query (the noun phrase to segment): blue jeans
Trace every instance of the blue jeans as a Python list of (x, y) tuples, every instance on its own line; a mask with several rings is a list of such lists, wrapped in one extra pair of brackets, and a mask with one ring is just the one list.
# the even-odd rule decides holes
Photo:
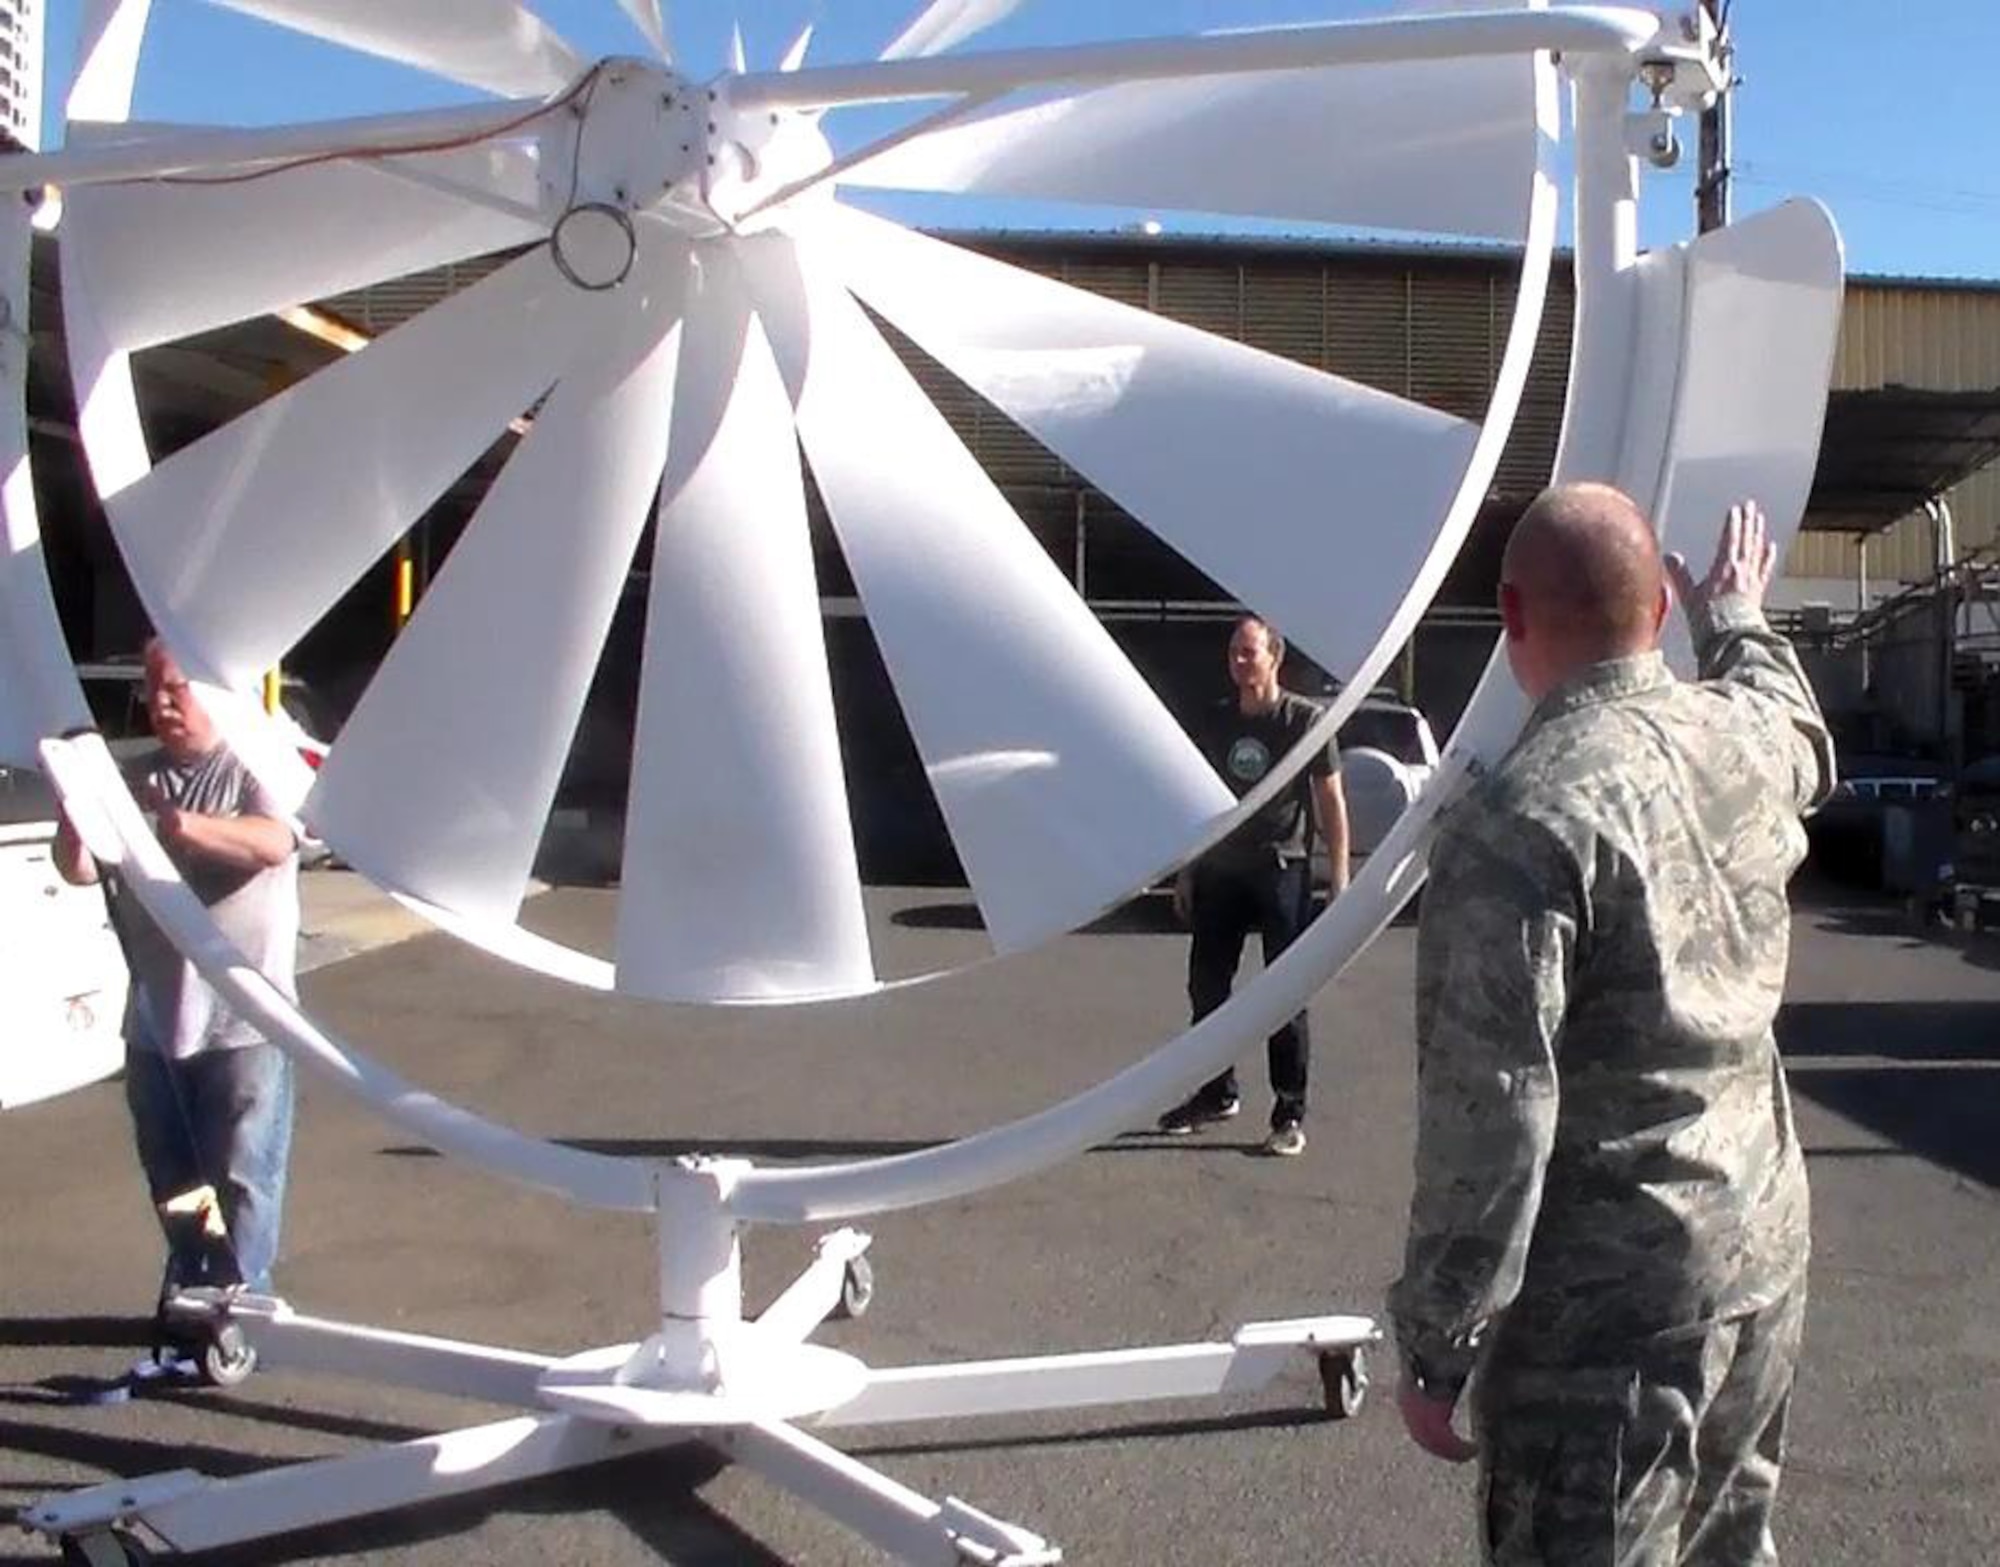
[(203, 1245), (192, 1227), (161, 1220), (169, 1250), (165, 1280), (171, 1285), (243, 1283), (257, 1292), (268, 1292), (278, 1251), (293, 1120), (294, 1087), (291, 1061), (278, 1046), (263, 1042), (240, 1048), (209, 1051), (175, 1062), (137, 1042), (127, 1042), (126, 1091), (139, 1157), (157, 1213), (159, 1204), (203, 1185), (213, 1186), (219, 1197), (229, 1243), (220, 1249)]

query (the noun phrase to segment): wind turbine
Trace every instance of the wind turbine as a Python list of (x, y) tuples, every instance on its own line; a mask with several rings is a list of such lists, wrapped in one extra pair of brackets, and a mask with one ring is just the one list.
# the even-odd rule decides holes
[[(877, 319), (909, 338), (1344, 682), (1317, 739), (1331, 734), (1415, 627), (1485, 496), (1527, 374), (1557, 228), (1555, 151), (1573, 136), (1577, 327), (1558, 477), (1618, 481), (1679, 538), (1747, 492), (1785, 529), (1804, 511), (1839, 318), (1840, 248), (1825, 214), (1800, 203), (1642, 259), (1633, 222), (1642, 165), (1667, 154), (1674, 116), (1726, 87), (1718, 41), (1694, 4), (1455, 10), (1210, 36), (959, 52), (1011, 4), (938, 0), (875, 61), (684, 74), (657, 6), (623, 0), (650, 54), (588, 62), (516, 0), (215, 0), (302, 33), (486, 89), (481, 105), (258, 130), (128, 125), (148, 0), (93, 0), (62, 153), (10, 160), (0, 186), (61, 186), (66, 331), (90, 471), (141, 597), (240, 751), (350, 862), (466, 939), (553, 974), (637, 996), (721, 1004), (808, 1003), (882, 987), (863, 916), (797, 454), (819, 487), (998, 956), (1068, 931), (1222, 836), (1263, 798), (1232, 799), (889, 348)], [(236, 1295), (188, 1303), (267, 1358), (514, 1405), (516, 1420), (225, 1483), (167, 1475), (38, 1504), (25, 1521), (101, 1562), (131, 1555), (132, 1530), (201, 1549), (696, 1437), (773, 1476), (906, 1561), (1054, 1562), (1060, 1553), (1026, 1528), (905, 1491), (802, 1429), (1247, 1389), (1302, 1353), (1319, 1361), (1336, 1411), (1358, 1404), (1372, 1321), (1350, 1315), (1244, 1326), (1228, 1343), (883, 1371), (805, 1341), (830, 1310), (866, 1298), (865, 1235), (838, 1229), (795, 1285), (755, 1322), (742, 1319), (740, 1235), (749, 1225), (843, 1220), (974, 1192), (1044, 1169), (1140, 1121), (1216, 1071), (1342, 969), (1416, 888), (1435, 811), (1512, 740), (1522, 707), (1502, 668), (1490, 671), (1431, 785), (1328, 914), (1225, 1008), (1104, 1084), (1016, 1123), (898, 1158), (769, 1170), (732, 1160), (618, 1161), (530, 1139), (407, 1085), (285, 1001), (223, 941), (151, 837), (81, 707), (39, 567), (16, 341), (11, 339), (0, 741), (46, 768), (87, 840), (236, 1007), (395, 1123), (444, 1151), (586, 1205), (658, 1214), (661, 1327), (644, 1341), (556, 1359), (306, 1318), (282, 1300)], [(1520, 247), (1516, 309), (1485, 418), (1476, 424), (1031, 275), (847, 207), (840, 190), (859, 185), (1417, 230)], [(615, 957), (606, 963), (529, 935), (515, 914), (608, 621), (648, 520), (658, 523)], [(492, 274), (155, 466), (141, 434), (128, 359), (143, 348), (425, 268), (507, 251)], [(528, 429), (314, 781), (259, 724), (253, 683), (514, 421)], [(837, 156), (823, 128), (843, 108), (935, 104), (902, 129)], [(26, 212), (9, 230), (16, 310), (25, 305)], [(467, 693), (506, 692), (506, 726)]]

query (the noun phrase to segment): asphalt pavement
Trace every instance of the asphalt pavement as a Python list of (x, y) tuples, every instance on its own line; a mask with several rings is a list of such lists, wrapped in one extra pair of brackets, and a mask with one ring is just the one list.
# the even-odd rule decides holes
[[(537, 1134), (640, 1157), (702, 1149), (772, 1160), (855, 1156), (916, 1147), (986, 1127), (1098, 1081), (1179, 1030), (1185, 944), (1156, 900), (1031, 956), (861, 1002), (799, 1011), (703, 1011), (614, 1003), (518, 973), (414, 927), (351, 884), (314, 884), (307, 916), (322, 960), (303, 985), (310, 1011), (421, 1084)], [(1895, 909), (1830, 900), (1800, 913), (1785, 1038), (1812, 1162), (1817, 1207), (1813, 1308), (1780, 1524), (1788, 1562), (1991, 1567), (2000, 1547), (2000, 937), (1912, 939)], [(1244, 1118), (1192, 1140), (1131, 1137), (1001, 1191), (870, 1222), (878, 1293), (870, 1314), (822, 1336), (878, 1365), (1220, 1338), (1242, 1321), (1376, 1308), (1398, 1262), (1411, 1140), (1410, 929), (1396, 927), (1314, 1005), (1315, 1090), (1306, 1155), (1286, 1162), (1257, 1156), (1268, 1099), (1261, 1060), (1248, 1063)], [(1404, 1441), (1382, 1387), (1357, 1422), (1324, 1421), (1317, 1379), (1305, 1370), (1264, 1393), (1219, 1401), (845, 1433), (840, 1444), (929, 1496), (953, 1495), (1050, 1536), (1079, 1564), (1223, 1564), (1292, 1561), (1419, 1567), (1474, 1560), (1472, 1476), (1428, 1462)], [(190, 1467), (220, 1476), (490, 1418), (424, 1394), (261, 1373), (238, 1391), (87, 1406), (68, 1397), (128, 1365), (150, 1308), (157, 1250), (115, 1084), (8, 1115), (0, 1128), (0, 1185), (11, 1197), (0, 1291), (0, 1506), (111, 1477)], [(282, 1286), (301, 1311), (553, 1353), (643, 1336), (653, 1304), (653, 1241), (641, 1220), (573, 1211), (427, 1154), (314, 1080), (303, 1091)], [(849, 1535), (752, 1475), (692, 1448), (215, 1556), (223, 1562), (838, 1564), (875, 1560)], [(873, 908), (883, 949), (900, 973), (954, 965), (983, 949), (960, 893), (882, 892)], [(609, 940), (611, 896), (565, 888), (529, 903), (530, 923), (588, 946)], [(753, 1311), (805, 1262), (810, 1234), (757, 1231), (746, 1242), (746, 1285)], [(26, 1535), (0, 1540), (0, 1566), (55, 1554)]]

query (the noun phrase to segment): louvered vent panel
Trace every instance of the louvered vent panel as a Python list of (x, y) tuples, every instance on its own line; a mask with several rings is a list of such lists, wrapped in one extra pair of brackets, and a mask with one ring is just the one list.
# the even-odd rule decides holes
[(1269, 270), (1253, 269), (1246, 271), (1243, 307), (1244, 340), (1253, 346), (1315, 368), (1324, 368), (1326, 355), (1325, 276), (1322, 268), (1274, 268)]
[(379, 336), (424, 312), (445, 298), (481, 280), (523, 252), (518, 250), (457, 262), (320, 301), (318, 307), (371, 336)]
[(1002, 488), (1006, 498), (1067, 580), (1074, 583), (1076, 571), (1076, 507), (1074, 491), (1043, 486), (1007, 486)]
[(1072, 285), (1098, 295), (1140, 308), (1147, 308), (1149, 295), (1148, 268), (1143, 262), (1109, 262), (1092, 259), (1065, 262), (1056, 275)]
[[(1566, 269), (1551, 275), (1546, 305), (1525, 391), (1496, 476), (1495, 489), (1503, 497), (1524, 504), (1550, 482), (1561, 427), (1573, 326), (1574, 290)], [(1503, 344), (1513, 315), (1516, 281), (1510, 274), (1495, 285), (1496, 342)]]
[(1413, 270), (1410, 280), (1410, 394), (1415, 400), (1463, 419), (1483, 419), (1489, 395), (1494, 354), (1491, 284), (1486, 276), (1478, 273), (1429, 274)]
[(990, 404), (982, 404), (977, 436), (971, 450), (996, 483), (1005, 487), (1024, 485), (1053, 485), (1065, 482), (1069, 472), (1051, 452)]
[(1242, 272), (1236, 265), (1162, 264), (1159, 269), (1158, 308), (1162, 315), (1226, 339), (1240, 338), (1242, 322)]
[(1406, 358), (1407, 319), (1405, 282), (1401, 272), (1334, 266), (1328, 272), (1325, 306), (1326, 368), (1334, 373), (1396, 395), (1407, 395)]
[(1064, 483), (1067, 472), (1054, 455), (1014, 424), (1006, 415), (888, 324), (876, 318), (877, 326), (928, 397), (946, 417), (959, 438), (998, 486)]

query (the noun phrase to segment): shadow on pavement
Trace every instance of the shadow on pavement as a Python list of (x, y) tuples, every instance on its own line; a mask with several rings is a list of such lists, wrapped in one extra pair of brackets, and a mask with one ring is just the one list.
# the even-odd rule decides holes
[(1777, 1017), (1776, 1034), (1781, 1051), (1788, 1057), (1825, 1056), (1868, 1056), (1910, 1061), (1990, 1061), (2000, 1065), (2000, 1002), (1945, 1001), (1941, 1002), (1811, 1002), (1786, 1004)]
[[(1786, 1055), (1807, 1062), (1790, 1068), (1789, 1077), (1797, 1092), (1916, 1155), (1982, 1184), (2000, 1187), (2000, 1017), (2000, 1003), (1999, 1002), (1811, 1003), (1787, 1006), (1778, 1019), (1778, 1038)], [(1867, 1058), (1894, 1063), (1847, 1066), (1818, 1064), (1828, 1058)], [(1860, 1157), (1872, 1149), (1829, 1149), (1814, 1157)]]
[[(705, 1504), (696, 1493), (726, 1466), (722, 1458), (691, 1444), (544, 1479), (199, 1554), (203, 1567), (269, 1567), (334, 1555), (367, 1555), (470, 1534), (494, 1516), (608, 1514), (675, 1567), (782, 1567), (782, 1561)], [(216, 1478), (243, 1474), (269, 1466), (267, 1461), (210, 1448), (168, 1445), (0, 1424), (0, 1444), (88, 1465), (112, 1475), (152, 1473), (190, 1466)], [(0, 1567), (47, 1567), (48, 1554), (0, 1555)], [(550, 1540), (550, 1560), (562, 1559), (563, 1541)]]
[(1289, 1430), (1304, 1426), (1335, 1423), (1321, 1404), (1315, 1403), (1289, 1408), (1262, 1409), (1240, 1413), (1089, 1427), (1059, 1432), (1011, 1433), (945, 1440), (875, 1443), (844, 1448), (851, 1456), (870, 1462), (905, 1456), (992, 1451), (1024, 1451), (1101, 1442), (1156, 1441), (1265, 1430)]
[[(766, 1160), (885, 1157), (920, 1151), (941, 1145), (951, 1139), (909, 1140), (850, 1140), (669, 1138), (653, 1139), (578, 1138), (554, 1140), (556, 1146), (615, 1158), (668, 1159), (697, 1154), (713, 1157), (733, 1157)], [(394, 1145), (381, 1149), (382, 1156), (394, 1158), (430, 1159), (443, 1157), (436, 1150), (422, 1145)]]
[(2000, 1065), (1965, 1068), (1877, 1067), (1815, 1067), (1791, 1070), (1793, 1089), (1834, 1112), (1889, 1139), (1907, 1151), (1989, 1187), (2000, 1187)]
[[(697, 1492), (727, 1466), (719, 1456), (692, 1444), (523, 1484), (311, 1530), (200, 1556), (203, 1567), (268, 1567), (330, 1555), (363, 1556), (473, 1533), (491, 1517), (599, 1513), (613, 1516), (635, 1537), (676, 1567), (784, 1567), (780, 1559), (701, 1501)], [(548, 1560), (565, 1560), (565, 1540), (550, 1539)]]
[[(62, 1374), (28, 1384), (0, 1387), (0, 1404), (25, 1410), (99, 1406), (136, 1401), (151, 1404), (174, 1405), (256, 1423), (370, 1442), (399, 1442), (427, 1434), (422, 1430), (402, 1424), (247, 1398), (239, 1390), (225, 1394), (206, 1387), (158, 1383), (135, 1392), (128, 1377), (101, 1378)], [(103, 1396), (117, 1388), (125, 1390), (124, 1396), (114, 1399)]]
[(1091, 1154), (1114, 1153), (1201, 1153), (1264, 1157), (1264, 1138), (1261, 1130), (1255, 1137), (1224, 1139), (1174, 1136), (1147, 1129), (1125, 1133), (1115, 1140), (1097, 1145), (1090, 1150)]
[(97, 1347), (146, 1346), (152, 1329), (152, 1319), (148, 1317), (86, 1315), (62, 1317), (20, 1317), (0, 1318), (0, 1347), (42, 1346)]

